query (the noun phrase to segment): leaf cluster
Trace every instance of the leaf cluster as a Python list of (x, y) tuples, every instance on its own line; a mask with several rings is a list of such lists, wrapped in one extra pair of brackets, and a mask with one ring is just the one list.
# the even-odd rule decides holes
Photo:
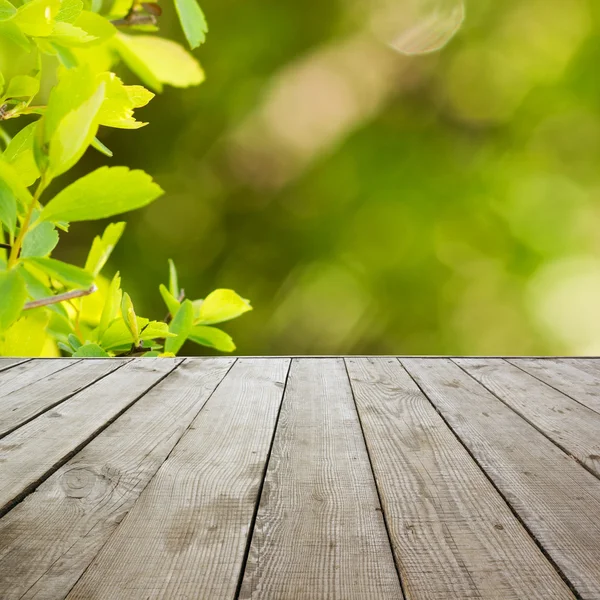
[[(100, 140), (102, 128), (139, 129), (147, 124), (136, 119), (135, 111), (145, 106), (164, 86), (187, 87), (201, 83), (205, 76), (197, 60), (179, 44), (155, 35), (161, 11), (157, 3), (134, 0), (116, 0), (109, 5), (101, 0), (0, 0), (0, 138), (4, 143), (0, 158), (0, 354), (25, 355), (56, 355), (59, 351), (72, 356), (175, 355), (187, 339), (225, 352), (236, 349), (229, 335), (213, 325), (238, 317), (252, 307), (232, 290), (216, 290), (202, 300), (188, 300), (178, 286), (175, 266), (170, 262), (170, 282), (159, 289), (168, 309), (167, 320), (157, 321), (138, 316), (130, 296), (122, 290), (118, 272), (110, 281), (100, 274), (125, 227), (125, 222), (112, 223), (94, 240), (83, 268), (54, 259), (51, 254), (72, 222), (105, 219), (144, 207), (164, 193), (147, 173), (122, 166), (103, 166), (87, 174), (48, 197), (49, 185), (72, 168), (90, 147), (111, 158), (112, 152)], [(207, 23), (196, 0), (173, 0), (191, 49), (205, 41)], [(113, 70), (121, 62), (145, 85), (127, 85)], [(23, 126), (12, 139), (3, 129), (2, 121), (24, 117)]]

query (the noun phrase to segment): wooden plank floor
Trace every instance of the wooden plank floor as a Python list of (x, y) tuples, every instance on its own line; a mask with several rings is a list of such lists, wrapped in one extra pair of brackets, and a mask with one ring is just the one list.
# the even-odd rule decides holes
[(318, 357), (219, 358), (75, 360), (0, 359), (0, 600), (240, 600), (467, 600), (600, 600), (600, 358)]

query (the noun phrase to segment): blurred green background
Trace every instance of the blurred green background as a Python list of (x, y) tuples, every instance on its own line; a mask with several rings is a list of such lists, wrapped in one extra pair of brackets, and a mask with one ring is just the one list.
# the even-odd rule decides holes
[[(165, 310), (156, 287), (167, 279), (167, 258), (176, 260), (181, 282), (190, 297), (202, 297), (216, 287), (230, 287), (251, 300), (256, 310), (224, 327), (235, 339), (240, 354), (600, 354), (600, 202), (600, 3), (596, 0), (468, 0), (463, 27), (441, 52), (408, 57), (385, 45), (368, 24), (374, 1), (204, 0), (202, 4), (211, 28), (207, 42), (196, 54), (208, 75), (205, 84), (192, 90), (169, 89), (138, 114), (151, 125), (137, 132), (106, 130), (103, 140), (115, 153), (112, 163), (140, 167), (153, 174), (168, 194), (149, 207), (127, 216), (128, 228), (106, 271), (120, 269), (125, 287), (143, 316), (162, 318)], [(75, 224), (56, 254), (82, 264), (92, 238), (104, 224)], [(180, 29), (166, 2), (160, 33), (181, 41)], [(90, 150), (81, 169), (86, 171), (107, 160)], [(182, 353), (195, 354), (203, 350), (188, 344)]]

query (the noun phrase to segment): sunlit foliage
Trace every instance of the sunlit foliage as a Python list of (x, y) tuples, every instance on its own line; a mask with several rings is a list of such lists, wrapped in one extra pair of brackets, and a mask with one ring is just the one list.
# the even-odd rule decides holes
[[(128, 293), (122, 291), (119, 272), (110, 281), (100, 274), (124, 230), (125, 222), (108, 224), (102, 235), (95, 237), (83, 268), (51, 257), (61, 238), (67, 238), (71, 223), (106, 219), (151, 204), (164, 192), (144, 171), (120, 166), (102, 166), (65, 185), (60, 177), (76, 166), (90, 146), (110, 158), (113, 154), (99, 139), (104, 128), (138, 129), (147, 124), (138, 120), (133, 112), (147, 105), (155, 94), (142, 85), (127, 85), (112, 71), (121, 62), (149, 88), (160, 93), (165, 85), (185, 87), (201, 84), (205, 75), (195, 58), (175, 42), (152, 35), (161, 11), (157, 3), (119, 0), (109, 4), (100, 0), (0, 0), (0, 115), (3, 149), (0, 159), (0, 355), (56, 355), (59, 351), (78, 357), (100, 357), (137, 354), (155, 356), (177, 354), (186, 340), (226, 352), (236, 349), (230, 336), (213, 325), (238, 317), (252, 307), (232, 290), (217, 289), (202, 300), (189, 300), (179, 285), (175, 265), (170, 261), (169, 285), (159, 287), (169, 315), (163, 322), (138, 316)], [(205, 18), (195, 0), (175, 0), (175, 5), (191, 49), (203, 42), (207, 30)], [(3, 124), (17, 119), (20, 126), (8, 133)]]

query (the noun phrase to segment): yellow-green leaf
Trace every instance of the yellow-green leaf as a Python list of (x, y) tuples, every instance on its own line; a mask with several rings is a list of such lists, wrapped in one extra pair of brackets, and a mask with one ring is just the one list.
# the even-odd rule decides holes
[(208, 29), (205, 17), (201, 9), (196, 0), (174, 0), (175, 6), (181, 24), (189, 44), (192, 49), (197, 47), (204, 42)]
[(37, 78), (26, 75), (17, 75), (11, 79), (4, 95), (5, 98), (29, 98), (35, 96), (39, 90), (39, 81)]
[(172, 316), (176, 314), (180, 307), (180, 303), (169, 291), (163, 284), (160, 284), (159, 289), (161, 295), (167, 307), (169, 312)]
[(169, 326), (169, 330), (172, 334), (176, 334), (175, 337), (167, 338), (165, 342), (164, 351), (176, 354), (180, 349), (186, 340), (193, 326), (193, 307), (191, 301), (185, 300), (179, 308)]
[(56, 246), (59, 240), (59, 236), (53, 224), (48, 222), (40, 222), (32, 228), (28, 230), (24, 238), (20, 256), (23, 258), (32, 257), (43, 257), (48, 255)]
[(236, 318), (248, 311), (253, 310), (248, 301), (242, 298), (232, 290), (224, 289), (219, 289), (214, 291), (205, 298), (198, 312), (198, 316), (196, 320), (196, 324), (207, 325), (223, 322)]
[(74, 287), (89, 288), (93, 282), (93, 275), (80, 268), (51, 258), (31, 257), (23, 259), (23, 264), (30, 264), (44, 271), (49, 277), (58, 281), (68, 287)]
[(11, 18), (16, 14), (17, 10), (13, 4), (7, 0), (0, 0), (0, 21), (7, 20)]
[(57, 22), (58, 21), (62, 21), (66, 22), (73, 23), (81, 13), (83, 9), (83, 4), (82, 0), (61, 0), (60, 4), (60, 8), (55, 18)]
[(42, 212), (41, 219), (49, 221), (77, 221), (101, 219), (142, 207), (150, 203), (164, 192), (147, 174), (140, 170), (131, 171), (125, 167), (102, 167), (79, 179), (64, 189), (48, 203)]
[(101, 339), (111, 323), (117, 317), (121, 303), (122, 293), (120, 286), (121, 284), (120, 274), (117, 271), (111, 282), (108, 289), (104, 306), (101, 315), (99, 324), (96, 333), (97, 339)]
[(33, 152), (33, 147), (37, 126), (37, 122), (33, 122), (23, 128), (14, 136), (3, 154), (3, 158), (12, 166), (24, 186), (29, 187), (36, 181), (39, 176), (39, 170), (36, 164)]
[(83, 345), (74, 352), (72, 356), (82, 358), (108, 358), (109, 354), (104, 350), (96, 343), (88, 343)]
[(133, 304), (130, 297), (127, 293), (123, 293), (121, 305), (121, 310), (122, 316), (128, 329), (131, 334), (136, 346), (139, 345), (140, 335), (139, 327)]
[(26, 286), (25, 282), (18, 271), (14, 269), (6, 272), (0, 272), (0, 332), (4, 331), (10, 327), (19, 317), (27, 298)]
[(0, 156), (0, 180), (2, 180), (11, 191), (24, 208), (29, 206), (32, 200), (31, 194), (23, 184), (15, 168), (4, 159), (4, 156)]
[(19, 7), (16, 14), (13, 18), (13, 22), (27, 35), (35, 37), (42, 37), (51, 35), (53, 28), (55, 18), (60, 9), (60, 0), (31, 0)]
[(104, 99), (105, 87), (101, 82), (91, 97), (77, 108), (69, 113), (60, 121), (55, 132), (50, 140), (49, 149), (49, 170), (53, 177), (61, 174), (71, 168), (81, 157), (94, 138), (98, 128), (97, 115)]
[[(133, 115), (133, 109), (145, 105), (155, 95), (150, 92), (141, 86), (125, 86), (119, 78), (113, 73), (104, 73), (102, 79), (106, 85), (106, 89), (105, 98), (98, 115), (98, 121), (102, 125), (119, 128), (132, 129), (137, 129), (147, 124), (145, 123), (136, 121)], [(136, 88), (131, 91), (130, 88)]]
[(141, 78), (147, 86), (156, 91), (161, 92), (163, 84), (179, 87), (187, 87), (200, 84), (204, 79), (204, 72), (195, 58), (179, 45), (174, 42), (154, 36), (143, 35), (131, 36), (119, 33), (114, 39), (114, 46), (128, 67)]
[(218, 328), (201, 325), (195, 325), (188, 336), (190, 340), (201, 345), (213, 348), (223, 352), (230, 352), (235, 351), (236, 347), (231, 337), (226, 333)]
[(102, 236), (96, 236), (93, 241), (92, 246), (88, 255), (84, 269), (92, 274), (95, 278), (104, 266), (113, 250), (123, 233), (126, 223), (123, 222), (109, 224), (105, 230)]

